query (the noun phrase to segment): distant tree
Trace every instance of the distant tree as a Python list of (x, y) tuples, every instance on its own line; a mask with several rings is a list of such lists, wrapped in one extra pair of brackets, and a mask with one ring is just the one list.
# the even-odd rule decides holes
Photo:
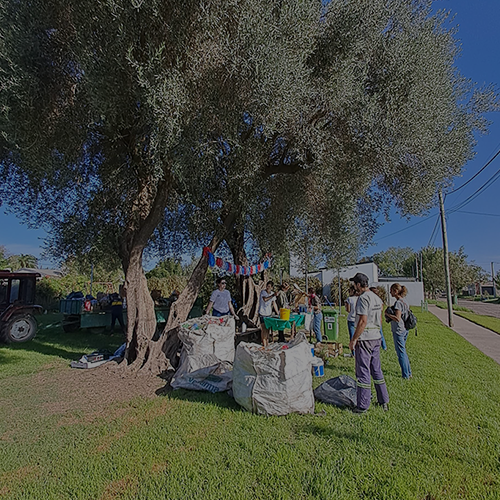
[(9, 266), (8, 265), (7, 251), (5, 247), (2, 245), (0, 245), (0, 269), (4, 269)]
[(170, 258), (166, 258), (166, 259), (159, 261), (155, 267), (151, 270), (146, 273), (146, 278), (164, 278), (172, 276), (184, 276), (184, 270), (180, 259)]
[[(468, 261), (463, 246), (457, 252), (449, 252), (450, 274), (451, 288), (452, 294), (458, 294), (466, 285), (481, 281), (484, 279), (484, 272), (480, 266)], [(434, 297), (438, 291), (442, 292), (446, 290), (446, 283), (445, 279), (443, 250), (441, 248), (429, 247), (421, 249), (422, 255), (423, 271), (424, 289), (426, 293)]]
[(7, 260), (8, 262), (8, 266), (12, 268), (13, 270), (17, 270), (23, 268), (36, 268), (38, 264), (38, 260), (35, 256), (28, 254), (20, 254), (18, 255), (13, 255), (9, 256)]
[(409, 277), (413, 276), (411, 264), (414, 264), (415, 253), (413, 249), (409, 247), (390, 247), (385, 251), (377, 253), (373, 256), (373, 261), (377, 264), (381, 276), (386, 277), (408, 276)]

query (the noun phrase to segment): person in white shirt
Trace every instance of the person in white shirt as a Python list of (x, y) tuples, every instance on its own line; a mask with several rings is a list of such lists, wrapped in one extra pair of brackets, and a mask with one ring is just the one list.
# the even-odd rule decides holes
[(266, 288), (261, 292), (259, 300), (259, 312), (261, 331), (261, 338), (263, 346), (266, 347), (269, 342), (269, 330), (265, 326), (264, 317), (272, 316), (273, 308), (278, 315), (278, 311), (276, 303), (276, 296), (273, 290), (274, 285), (272, 281), (266, 283)]
[(371, 378), (373, 378), (378, 403), (386, 412), (388, 408), (389, 397), (380, 361), (380, 355), (381, 337), (380, 333), (382, 310), (382, 300), (368, 288), (368, 277), (362, 273), (357, 273), (351, 280), (354, 284), (358, 297), (356, 308), (355, 331), (349, 345), (350, 350), (355, 352), (355, 369), (357, 381), (357, 405), (352, 411), (356, 413), (366, 413), (370, 405), (371, 399)]
[(212, 292), (209, 303), (206, 309), (206, 313), (204, 314), (209, 314), (211, 309), (213, 308), (212, 312), (212, 316), (218, 317), (228, 315), (230, 312), (235, 318), (236, 316), (232, 303), (230, 292), (226, 289), (227, 281), (223, 278), (218, 278), (216, 281), (218, 288)]

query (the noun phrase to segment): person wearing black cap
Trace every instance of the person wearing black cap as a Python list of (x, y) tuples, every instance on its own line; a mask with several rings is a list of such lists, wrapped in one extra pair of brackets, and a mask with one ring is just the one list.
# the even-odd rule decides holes
[(357, 406), (353, 411), (357, 413), (365, 413), (370, 406), (371, 394), (371, 378), (373, 378), (378, 402), (387, 412), (388, 408), (389, 397), (380, 362), (380, 354), (381, 338), (380, 333), (382, 309), (382, 300), (370, 290), (368, 277), (362, 273), (357, 273), (351, 280), (359, 296), (356, 306), (355, 331), (348, 348), (355, 353), (355, 367), (357, 382)]

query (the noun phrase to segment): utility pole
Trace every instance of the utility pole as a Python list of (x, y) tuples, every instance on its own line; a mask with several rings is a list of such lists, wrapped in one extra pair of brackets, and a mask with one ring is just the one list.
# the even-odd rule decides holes
[(415, 276), (416, 274), (416, 281), (420, 280), (419, 279), (419, 273), (418, 258), (416, 254), (415, 257), (415, 267), (416, 271)]
[(423, 253), (424, 252), (420, 251), (420, 281), (423, 282), (423, 256), (422, 258)]
[(495, 281), (494, 268), (494, 262), (491, 262), (491, 269), (492, 281), (494, 296), (495, 297), (497, 296), (496, 291)]
[(338, 274), (338, 287), (339, 293), (338, 295), (339, 303), (338, 307), (339, 311), (339, 316), (340, 318), (341, 310), (342, 292), (341, 286), (340, 269), (339, 267)]
[(444, 264), (447, 297), (448, 313), (448, 321), (449, 327), (453, 327), (453, 310), (451, 292), (451, 288), (449, 268), (448, 244), (447, 240), (446, 223), (445, 218), (444, 203), (442, 194), (442, 190), (440, 188), (439, 193), (440, 213), (441, 217), (442, 237), (443, 244)]

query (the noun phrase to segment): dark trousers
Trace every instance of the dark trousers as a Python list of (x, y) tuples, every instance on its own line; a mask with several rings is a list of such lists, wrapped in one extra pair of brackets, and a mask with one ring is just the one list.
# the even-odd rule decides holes
[(355, 353), (356, 374), (357, 382), (357, 407), (363, 410), (369, 409), (371, 396), (371, 378), (373, 378), (378, 402), (380, 404), (389, 403), (389, 397), (382, 370), (380, 360), (380, 353), (381, 339), (374, 340), (358, 341), (356, 346)]
[(112, 307), (111, 314), (111, 332), (113, 333), (116, 320), (119, 324), (121, 328), (121, 332), (124, 333), (125, 329), (125, 327), (123, 319), (123, 310), (122, 308), (114, 310)]

